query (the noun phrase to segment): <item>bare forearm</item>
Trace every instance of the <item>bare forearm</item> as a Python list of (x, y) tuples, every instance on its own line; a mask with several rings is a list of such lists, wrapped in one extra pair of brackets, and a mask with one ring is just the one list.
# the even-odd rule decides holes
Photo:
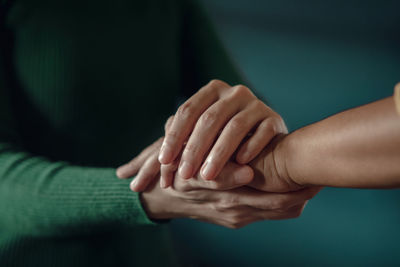
[(317, 185), (341, 187), (380, 188), (391, 188), (400, 186), (400, 117), (396, 110), (393, 97), (382, 100), (337, 114), (326, 119), (298, 130), (287, 136), (284, 141), (285, 147), (283, 155), (288, 176), (295, 182), (302, 185)]

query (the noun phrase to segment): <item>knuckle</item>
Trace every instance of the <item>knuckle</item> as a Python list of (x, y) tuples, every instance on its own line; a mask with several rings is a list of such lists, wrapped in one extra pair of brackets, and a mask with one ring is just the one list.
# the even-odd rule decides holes
[(263, 131), (265, 134), (266, 135), (275, 135), (277, 132), (277, 128), (275, 123), (270, 120), (267, 120), (264, 125), (263, 130)]
[(166, 134), (166, 140), (176, 140), (178, 138), (179, 134), (178, 132), (173, 130), (169, 130)]
[(234, 197), (228, 197), (230, 198), (225, 198), (221, 201), (220, 206), (224, 209), (229, 209), (234, 208), (237, 204), (237, 199)]
[(225, 211), (229, 210), (230, 206), (223, 202), (221, 202), (217, 204), (214, 204), (214, 209), (220, 212), (227, 212)]
[(165, 131), (167, 132), (169, 129), (173, 121), (174, 117), (175, 116), (170, 116), (166, 122), (164, 126)]
[(275, 113), (275, 114), (269, 121), (270, 126), (272, 130), (275, 134), (283, 132), (286, 133), (287, 131), (287, 129), (283, 120), (281, 116)]
[(225, 208), (220, 205), (220, 203), (211, 203), (210, 202), (209, 207), (212, 211), (215, 211), (220, 213), (224, 213), (226, 210)]
[(163, 176), (165, 176), (169, 175), (173, 177), (174, 175), (175, 170), (176, 172), (177, 166), (176, 164), (170, 164), (164, 165), (164, 164), (160, 166), (160, 171)]
[(226, 189), (228, 186), (225, 180), (226, 179), (216, 179), (215, 181), (211, 181), (213, 182), (210, 188), (214, 190), (226, 190)]
[(281, 211), (281, 210), (285, 210), (286, 206), (286, 200), (285, 202), (282, 198), (278, 198), (274, 200), (270, 203), (271, 208), (274, 210)]
[(219, 211), (220, 207), (219, 207), (218, 203), (212, 202), (213, 203), (209, 203), (209, 205), (208, 205), (211, 210), (215, 211)]
[(237, 132), (241, 130), (246, 127), (247, 123), (245, 119), (244, 118), (236, 117), (231, 120), (230, 124), (229, 128), (230, 126), (231, 131)]
[(195, 109), (191, 101), (187, 101), (178, 108), (176, 116), (180, 118), (188, 118), (194, 115), (195, 111)]
[(254, 109), (256, 110), (260, 110), (266, 114), (268, 115), (272, 114), (269, 112), (271, 111), (269, 107), (262, 101), (258, 99), (255, 99), (252, 105), (253, 105)]
[(223, 87), (228, 85), (224, 82), (218, 79), (212, 79), (208, 84), (209, 86), (214, 87)]
[(284, 122), (281, 116), (277, 114), (275, 114), (272, 119), (273, 124), (275, 128), (280, 128), (283, 123), (284, 125)]
[(220, 187), (219, 183), (213, 180), (209, 180), (211, 181), (202, 181), (203, 184), (205, 188), (212, 189), (212, 190), (216, 190), (220, 189)]
[(301, 215), (303, 211), (302, 209), (300, 209), (296, 210), (293, 214), (293, 218), (299, 218)]
[(185, 182), (182, 181), (182, 179), (174, 179), (173, 184), (174, 189), (178, 192), (186, 192), (188, 189), (188, 187)]
[(217, 112), (213, 111), (208, 111), (201, 115), (200, 120), (201, 125), (205, 127), (211, 127), (215, 125), (217, 123), (218, 119), (219, 116), (218, 116)]
[(190, 192), (192, 188), (191, 187), (189, 184), (190, 183), (185, 182), (181, 182), (179, 186), (179, 191), (182, 192), (186, 192), (184, 193)]
[(239, 84), (240, 85), (237, 85), (232, 88), (232, 92), (233, 96), (240, 97), (242, 97), (250, 95), (251, 93), (248, 87), (247, 87), (243, 85)]

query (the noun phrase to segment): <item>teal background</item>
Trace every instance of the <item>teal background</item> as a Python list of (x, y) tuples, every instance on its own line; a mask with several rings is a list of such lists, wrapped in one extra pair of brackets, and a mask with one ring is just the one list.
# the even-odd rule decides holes
[[(291, 131), (343, 110), (392, 95), (394, 84), (400, 80), (400, 1), (339, 1), (239, 0), (235, 1), (223, 0), (203, 0), (226, 46), (251, 85), (267, 102), (283, 116)], [(400, 265), (400, 190), (363, 190), (326, 188), (308, 204), (302, 216), (297, 220), (259, 222), (238, 230), (233, 230), (190, 220), (177, 220), (172, 223), (177, 248), (183, 256), (185, 264), (196, 266), (265, 266), (288, 265), (306, 266), (379, 265)]]

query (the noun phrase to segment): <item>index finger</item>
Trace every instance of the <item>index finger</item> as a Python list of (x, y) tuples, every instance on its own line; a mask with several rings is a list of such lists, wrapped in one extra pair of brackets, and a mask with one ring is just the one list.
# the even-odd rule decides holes
[(162, 145), (159, 156), (159, 160), (161, 164), (169, 164), (175, 159), (181, 150), (184, 143), (192, 131), (201, 114), (210, 106), (217, 101), (220, 89), (229, 87), (229, 85), (221, 81), (213, 80), (203, 87), (194, 95), (178, 108), (178, 110), (175, 115), (172, 123), (168, 130), (166, 131), (165, 138)]
[(176, 182), (179, 183), (177, 187), (183, 188), (183, 191), (188, 191), (201, 189), (224, 190), (229, 190), (235, 188), (241, 187), (249, 184), (253, 180), (254, 176), (254, 172), (252, 168), (247, 165), (240, 165), (234, 162), (227, 162), (216, 180), (207, 180), (201, 179), (198, 174), (194, 179), (186, 180), (179, 177), (175, 177)]

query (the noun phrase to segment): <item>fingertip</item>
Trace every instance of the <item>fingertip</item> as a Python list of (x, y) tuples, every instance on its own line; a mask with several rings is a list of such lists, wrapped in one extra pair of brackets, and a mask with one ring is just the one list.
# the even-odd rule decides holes
[(254, 159), (257, 154), (261, 151), (261, 148), (256, 150), (252, 149), (251, 150), (251, 145), (249, 144), (251, 140), (249, 140), (244, 144), (243, 144), (239, 150), (239, 151), (236, 156), (236, 162), (243, 165), (246, 164), (247, 164)]
[(161, 148), (160, 153), (158, 157), (158, 161), (162, 164), (167, 164), (171, 163), (173, 155), (172, 150), (168, 145), (163, 144)]
[(160, 187), (164, 189), (168, 187), (167, 183), (166, 182), (165, 178), (161, 177), (160, 180)]
[(135, 192), (140, 192), (137, 186), (137, 178), (135, 178), (130, 184), (130, 189)]
[(161, 151), (158, 157), (158, 160), (160, 164), (167, 164), (163, 162), (165, 162), (165, 161), (162, 154), (161, 155)]
[(167, 189), (172, 185), (166, 184), (165, 185), (165, 186), (161, 188), (163, 189)]
[(203, 166), (202, 165), (201, 171), (200, 173), (202, 178), (205, 180), (212, 180), (215, 178), (215, 174), (217, 170), (217, 169), (214, 163), (209, 160), (208, 161), (207, 160)]
[(116, 169), (116, 174), (118, 178), (123, 179), (129, 178), (137, 174), (138, 170), (138, 165), (137, 165), (134, 163), (130, 162), (130, 163), (122, 165)]
[(125, 179), (128, 178), (126, 169), (127, 167), (127, 165), (124, 165), (116, 169), (116, 176), (121, 179)]
[(121, 174), (119, 170), (117, 169), (115, 173), (115, 175), (118, 177), (116, 178), (123, 179), (124, 178)]
[(236, 159), (237, 163), (242, 164), (247, 164), (250, 160), (249, 161), (250, 156), (248, 152), (244, 152), (240, 151), (239, 152), (236, 157)]
[(254, 178), (255, 174), (253, 168), (249, 167), (251, 166), (245, 165), (245, 167), (247, 170), (249, 174), (249, 181), (247, 182), (251, 182)]
[(192, 176), (193, 168), (191, 163), (187, 161), (183, 161), (179, 167), (178, 171), (178, 175), (182, 178), (186, 180), (191, 178)]
[(251, 182), (253, 180), (254, 176), (254, 172), (252, 168), (246, 165), (242, 166), (234, 173), (234, 178), (237, 184), (247, 184)]

